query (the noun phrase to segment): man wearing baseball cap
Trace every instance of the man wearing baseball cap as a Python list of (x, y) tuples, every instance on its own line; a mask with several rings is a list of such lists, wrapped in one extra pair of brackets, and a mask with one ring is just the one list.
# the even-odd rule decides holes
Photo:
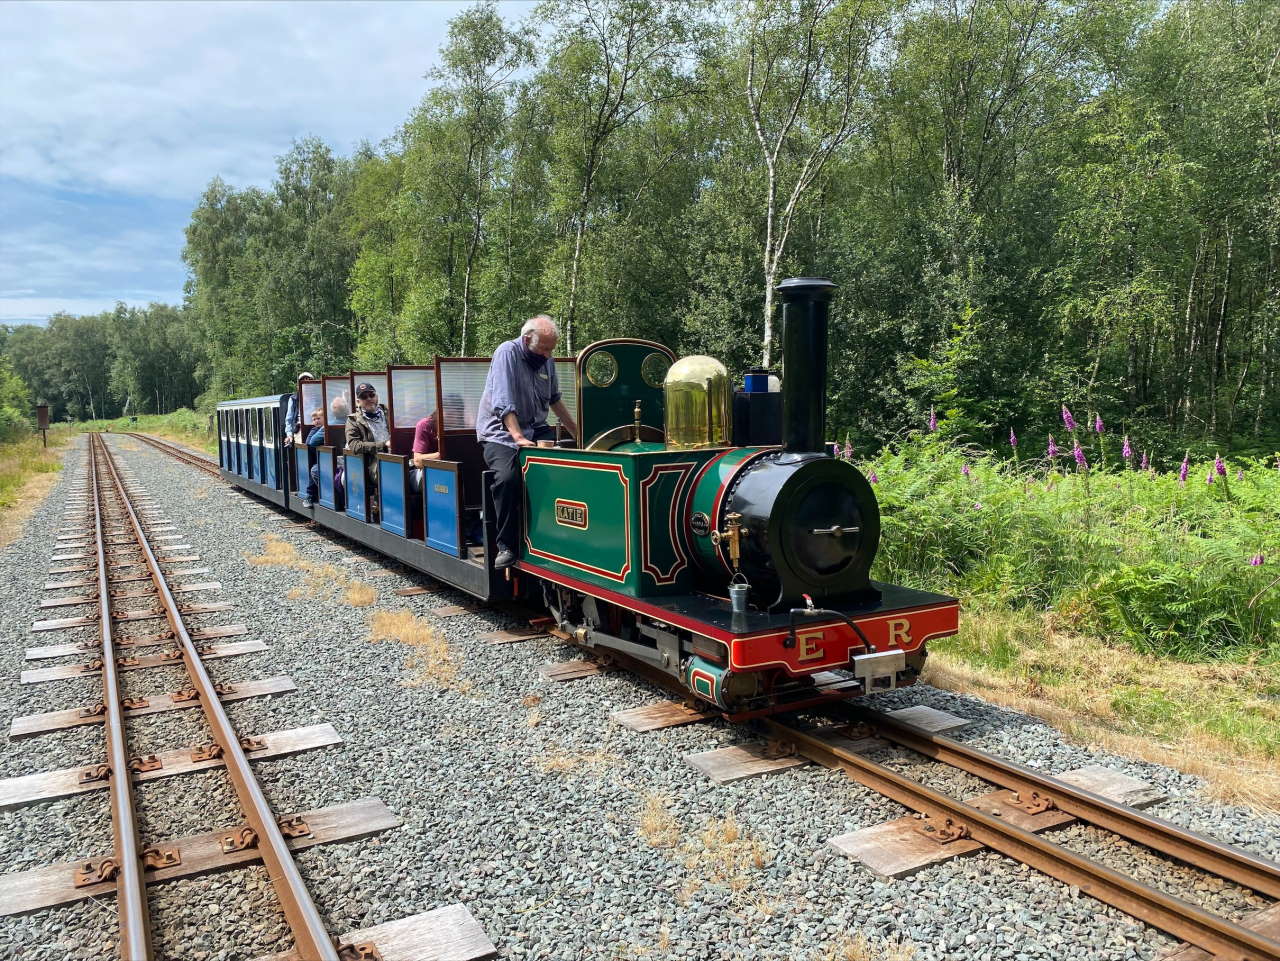
[(365, 455), (366, 480), (371, 506), (371, 520), (376, 523), (378, 519), (378, 460), (370, 455), (390, 450), (390, 430), (386, 408), (381, 404), (374, 386), (366, 381), (356, 385), (357, 406), (347, 419), (345, 433), (345, 447), (348, 452)]

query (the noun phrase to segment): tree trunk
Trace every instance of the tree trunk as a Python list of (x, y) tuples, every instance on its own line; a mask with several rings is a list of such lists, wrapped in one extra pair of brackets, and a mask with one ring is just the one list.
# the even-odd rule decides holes
[(1210, 435), (1216, 437), (1218, 425), (1218, 392), (1221, 375), (1225, 372), (1225, 337), (1232, 269), (1233, 247), (1233, 235), (1228, 227), (1227, 234), (1227, 250), (1222, 293), (1219, 309), (1218, 322), (1216, 326), (1210, 370)]
[(774, 238), (776, 211), (776, 190), (775, 165), (772, 158), (766, 155), (767, 182), (766, 237), (763, 264), (764, 286), (762, 367), (768, 369), (772, 363), (772, 351), (774, 336), (774, 319), (773, 304), (775, 280), (778, 262), (774, 249)]

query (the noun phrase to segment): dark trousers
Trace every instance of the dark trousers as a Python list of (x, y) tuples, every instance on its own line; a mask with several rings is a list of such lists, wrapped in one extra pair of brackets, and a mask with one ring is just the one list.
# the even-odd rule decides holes
[[(521, 524), (523, 505), (522, 477), (519, 468), (518, 448), (495, 442), (486, 442), (482, 445), (486, 466), (495, 473), (492, 490), (495, 505), (498, 548), (517, 552), (520, 546)], [(554, 438), (555, 430), (547, 425), (536, 429), (529, 435), (532, 440), (548, 440)]]

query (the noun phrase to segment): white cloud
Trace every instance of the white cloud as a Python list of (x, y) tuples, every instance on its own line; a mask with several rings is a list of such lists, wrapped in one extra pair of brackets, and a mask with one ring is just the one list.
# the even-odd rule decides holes
[[(214, 175), (238, 186), (269, 183), (278, 157), (298, 138), (316, 134), (344, 154), (364, 139), (376, 143), (393, 133), (429, 87), (423, 75), (436, 64), (449, 19), (470, 4), (440, 0), (414, 3), (0, 3), (0, 218), (0, 285), (29, 291), (13, 298), (0, 294), (0, 319), (38, 316), (45, 307), (98, 310), (144, 294), (175, 302), (181, 295), (181, 233), (187, 214)], [(503, 2), (502, 14), (513, 21), (531, 12), (533, 2)]]
[[(390, 134), (428, 87), (423, 75), (436, 63), (449, 18), (467, 5), (455, 2), (426, 3), (100, 3), (4, 4), (0, 17), (0, 61), (5, 62), (7, 79), (0, 91), (0, 174), (44, 185), (193, 198), (215, 173), (235, 183), (262, 182), (270, 178), (274, 159), (293, 138), (315, 133), (345, 152), (362, 139), (379, 140)], [(508, 16), (522, 16), (530, 4), (510, 4), (502, 8)]]

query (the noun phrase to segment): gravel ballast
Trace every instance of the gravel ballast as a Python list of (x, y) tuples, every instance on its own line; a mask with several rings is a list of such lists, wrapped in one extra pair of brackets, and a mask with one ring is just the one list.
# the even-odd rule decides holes
[[(279, 521), (282, 513), (136, 441), (113, 436), (109, 446), (184, 537), (223, 590), (198, 599), (232, 601), (236, 609), (198, 617), (197, 624), (245, 623), (267, 651), (206, 662), (213, 680), (232, 683), (286, 674), (298, 685), (295, 693), (226, 704), (242, 735), (331, 722), (343, 744), (254, 765), (267, 797), (281, 815), (376, 795), (403, 823), (372, 838), (304, 850), (297, 859), (329, 928), (338, 934), (461, 901), (507, 958), (549, 959), (666, 958), (706, 961), (819, 961), (860, 933), (878, 945), (910, 942), (918, 959), (1118, 960), (1159, 958), (1173, 939), (992, 852), (935, 865), (903, 881), (884, 881), (828, 849), (827, 838), (901, 816), (904, 809), (832, 772), (809, 766), (717, 787), (690, 767), (683, 755), (750, 740), (748, 732), (717, 722), (635, 734), (609, 721), (609, 713), (666, 696), (635, 676), (613, 671), (562, 684), (542, 679), (537, 665), (579, 656), (552, 638), (495, 647), (478, 636), (517, 623), (498, 610), (436, 619), (429, 609), (469, 599), (346, 541)], [(1081, 748), (1038, 720), (966, 697), (921, 686), (875, 698), (886, 709), (924, 703), (973, 720), (954, 737), (1050, 773), (1101, 763), (1148, 781), (1170, 796), (1150, 812), (1270, 858), (1280, 857), (1280, 818), (1206, 801), (1200, 780), (1168, 768)], [(101, 694), (97, 678), (19, 685), (25, 648), (92, 637), (93, 631), (30, 634), (68, 492), (84, 479), (84, 441), (67, 453), (67, 467), (18, 540), (1, 552), (0, 606), (5, 612), (0, 684), (6, 717), (89, 704)], [(260, 866), (151, 886), (156, 952), (162, 958), (240, 959), (284, 949), (289, 938), (265, 872)], [(0, 851), (7, 873), (108, 851), (110, 832), (107, 791), (0, 812)], [(0, 958), (56, 959), (110, 956), (116, 939), (114, 898), (0, 920)], [(230, 826), (240, 821), (226, 772), (213, 770), (143, 783), (137, 788), (144, 844)], [(1052, 836), (1073, 849), (1237, 920), (1267, 901), (1177, 866), (1096, 829), (1074, 825)], [(0, 777), (86, 764), (102, 754), (101, 728), (89, 726), (3, 744)], [(431, 666), (428, 648), (369, 639), (371, 613), (409, 609), (434, 625), (455, 659), (456, 678)], [(188, 747), (210, 740), (198, 709), (144, 716), (128, 722), (131, 754)], [(958, 797), (981, 791), (984, 782), (896, 748), (876, 757)], [(290, 542), (303, 560), (341, 571), (340, 581), (288, 567), (250, 565), (269, 534)], [(123, 673), (126, 696), (180, 688), (183, 671), (167, 667)], [(353, 579), (378, 591), (372, 607), (350, 606), (342, 588)], [(432, 593), (398, 598), (393, 590), (421, 584)]]

